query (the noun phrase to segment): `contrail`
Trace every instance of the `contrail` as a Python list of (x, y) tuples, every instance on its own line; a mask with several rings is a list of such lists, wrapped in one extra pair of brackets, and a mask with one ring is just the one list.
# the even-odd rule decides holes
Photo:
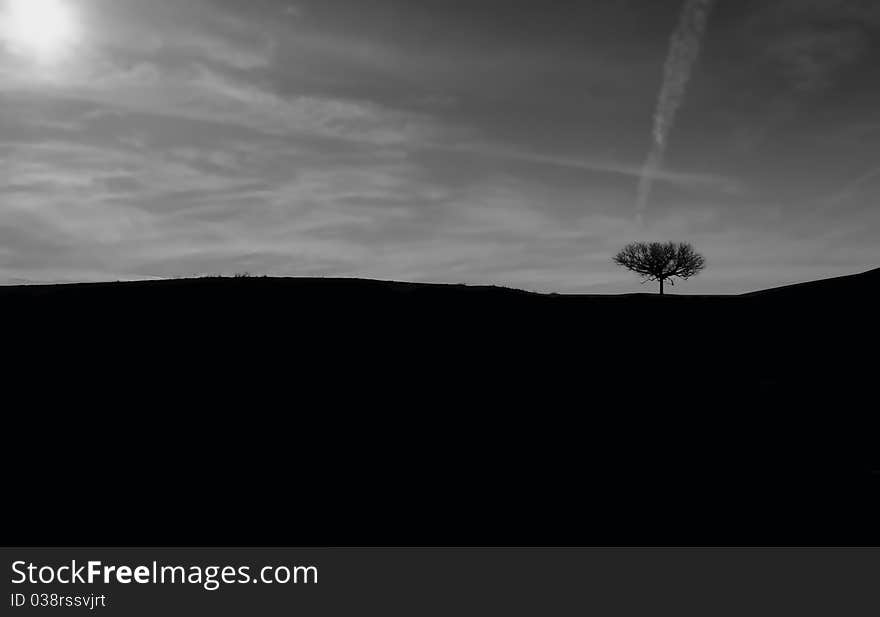
[(637, 215), (640, 221), (648, 205), (655, 176), (663, 165), (669, 136), (673, 128), (677, 114), (683, 102), (692, 71), (699, 57), (703, 38), (706, 31), (709, 16), (716, 0), (686, 0), (683, 8), (678, 26), (672, 37), (664, 72), (664, 79), (654, 119), (653, 140), (652, 149), (647, 158), (638, 188)]

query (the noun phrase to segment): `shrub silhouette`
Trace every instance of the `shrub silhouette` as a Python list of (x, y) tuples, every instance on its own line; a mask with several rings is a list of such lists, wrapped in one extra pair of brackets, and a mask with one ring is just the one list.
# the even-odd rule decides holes
[(686, 280), (700, 273), (705, 267), (705, 258), (694, 250), (692, 245), (685, 243), (651, 243), (639, 242), (628, 245), (613, 258), (614, 263), (643, 276), (643, 282), (652, 281), (658, 281), (660, 286), (660, 295), (664, 295), (664, 285), (667, 280), (674, 286), (674, 277)]

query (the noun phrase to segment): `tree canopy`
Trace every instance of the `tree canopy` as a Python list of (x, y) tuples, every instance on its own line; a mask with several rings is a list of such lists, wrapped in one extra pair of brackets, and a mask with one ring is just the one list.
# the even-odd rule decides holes
[(686, 280), (700, 273), (706, 266), (705, 258), (694, 250), (693, 246), (687, 243), (657, 243), (636, 242), (627, 246), (613, 258), (614, 263), (621, 266), (642, 276), (645, 282), (650, 281), (657, 281), (660, 285), (660, 295), (664, 294), (664, 285), (667, 280), (673, 285), (675, 277)]

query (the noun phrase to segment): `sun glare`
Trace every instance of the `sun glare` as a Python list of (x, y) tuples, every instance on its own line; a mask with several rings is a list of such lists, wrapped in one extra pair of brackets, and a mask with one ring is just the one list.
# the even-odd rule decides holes
[(6, 0), (5, 9), (2, 14), (2, 35), (9, 49), (14, 53), (25, 56), (40, 62), (53, 62), (62, 59), (79, 38), (79, 30), (75, 14), (66, 0)]

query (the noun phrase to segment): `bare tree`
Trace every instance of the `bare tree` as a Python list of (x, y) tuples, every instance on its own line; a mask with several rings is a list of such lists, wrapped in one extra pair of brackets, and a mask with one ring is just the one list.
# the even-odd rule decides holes
[(674, 286), (674, 277), (686, 280), (700, 273), (705, 267), (705, 260), (703, 256), (696, 252), (691, 244), (683, 243), (651, 243), (639, 242), (628, 245), (612, 259), (616, 264), (624, 267), (640, 275), (644, 278), (643, 282), (652, 281), (658, 281), (660, 285), (660, 294), (664, 295), (664, 285), (667, 280)]

